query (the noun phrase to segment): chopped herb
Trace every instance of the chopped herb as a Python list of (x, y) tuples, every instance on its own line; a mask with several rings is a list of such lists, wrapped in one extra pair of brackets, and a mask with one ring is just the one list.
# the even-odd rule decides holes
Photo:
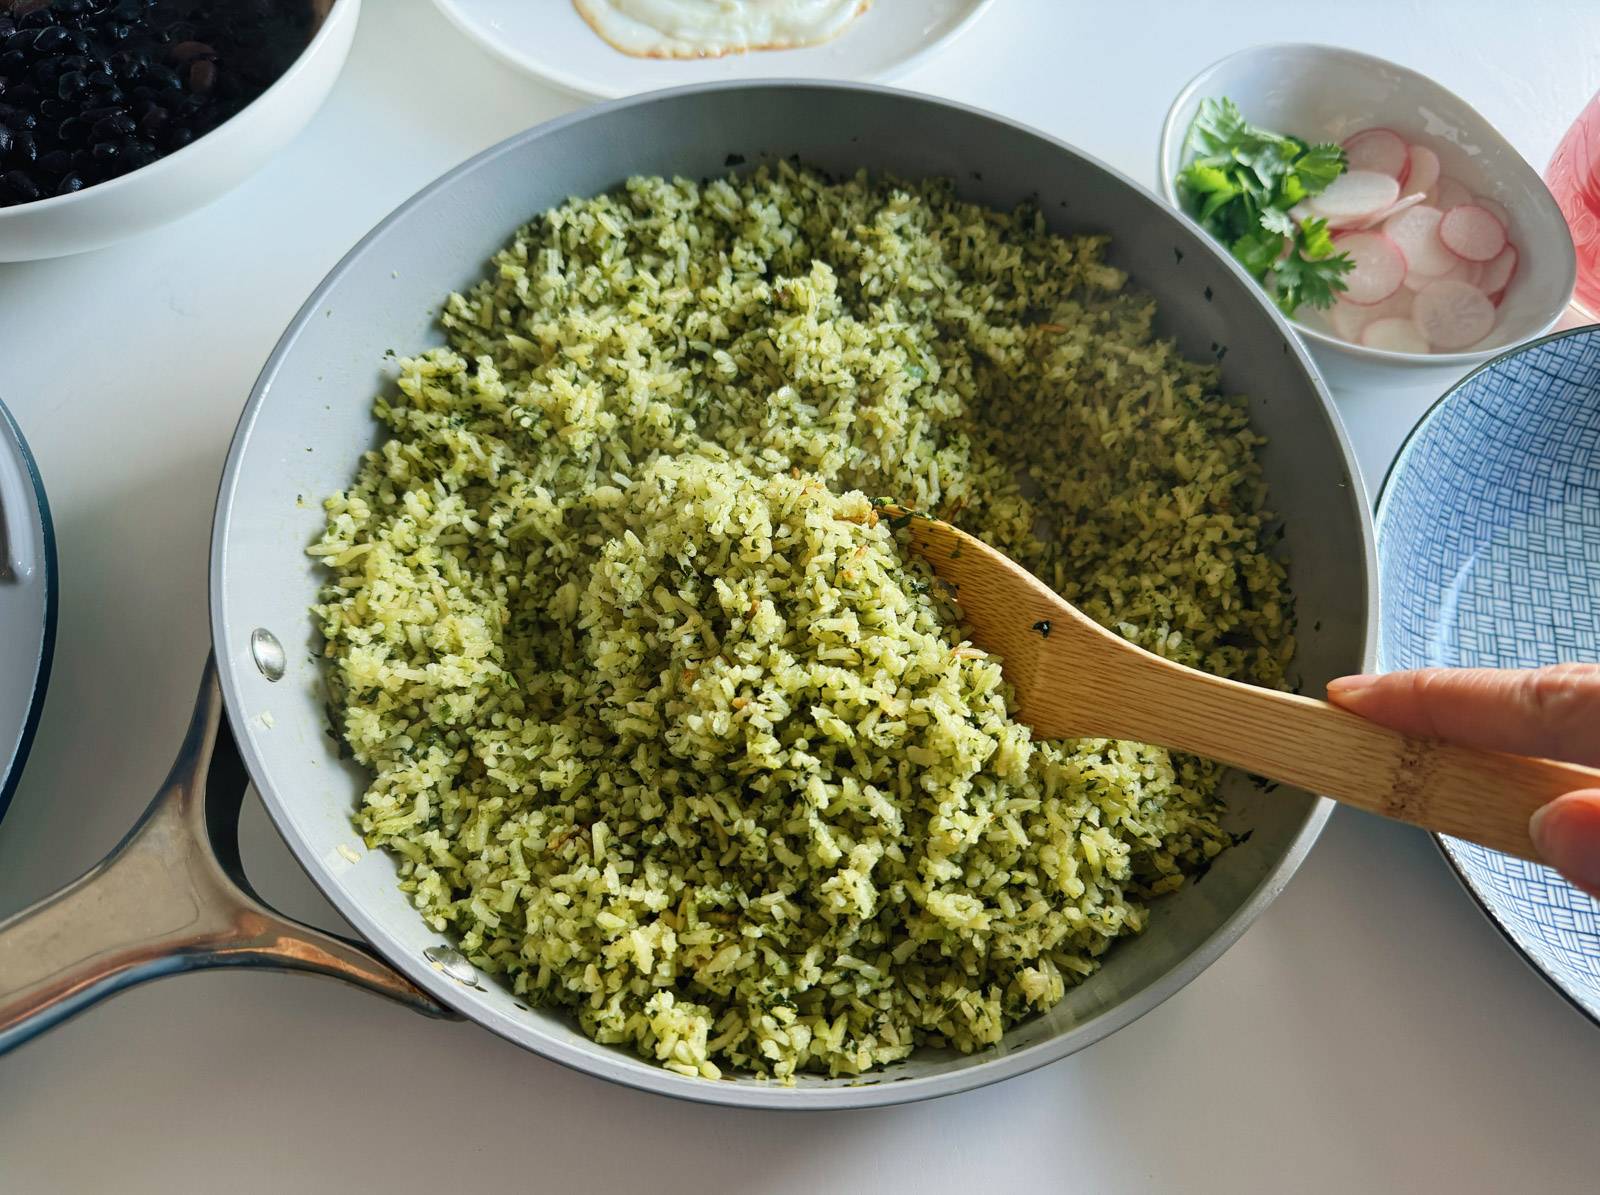
[(1332, 143), (1310, 145), (1297, 138), (1250, 125), (1232, 100), (1204, 100), (1188, 134), (1194, 156), (1178, 177), (1178, 189), (1185, 209), (1226, 246), (1254, 278), (1265, 285), (1284, 314), (1291, 315), (1303, 304), (1326, 309), (1345, 288), (1344, 277), (1354, 265), (1348, 255), (1337, 252), (1324, 220), (1294, 214), (1297, 205), (1322, 191), (1347, 168), (1344, 150)]

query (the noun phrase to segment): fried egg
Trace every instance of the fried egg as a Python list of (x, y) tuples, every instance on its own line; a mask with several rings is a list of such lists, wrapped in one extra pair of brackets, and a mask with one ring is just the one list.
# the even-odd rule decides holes
[(836, 36), (869, 7), (871, 0), (572, 0), (578, 12), (599, 36), (621, 52), (640, 57), (669, 58), (713, 57), (753, 50), (786, 49), (819, 44)]

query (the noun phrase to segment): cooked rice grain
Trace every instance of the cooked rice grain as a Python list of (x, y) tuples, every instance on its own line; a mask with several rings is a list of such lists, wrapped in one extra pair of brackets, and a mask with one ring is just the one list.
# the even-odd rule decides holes
[(636, 178), (615, 194), (566, 203), (520, 231), (481, 284), (445, 307), (447, 346), (402, 360), (399, 387), (375, 406), (391, 437), (327, 505), (327, 531), (313, 550), (332, 571), (319, 616), (340, 732), (374, 777), (356, 819), (369, 845), (391, 851), (419, 914), (530, 1001), (571, 1010), (585, 1032), (685, 1073), (856, 1074), (930, 1044), (977, 1050), (1093, 972), (1111, 943), (1144, 927), (1150, 898), (1175, 889), (1225, 847), (1214, 765), (1128, 742), (1036, 743), (1009, 717), (998, 663), (965, 646), (953, 616), (862, 495), (884, 495), (952, 518), (1020, 559), (1095, 617), (1155, 651), (1214, 671), (1278, 685), (1292, 651), (1284, 571), (1265, 549), (1269, 517), (1244, 404), (1152, 332), (1154, 305), (1101, 260), (1102, 238), (1051, 236), (1037, 212), (999, 213), (957, 201), (948, 185), (859, 178), (837, 183), (783, 166), (708, 184)]

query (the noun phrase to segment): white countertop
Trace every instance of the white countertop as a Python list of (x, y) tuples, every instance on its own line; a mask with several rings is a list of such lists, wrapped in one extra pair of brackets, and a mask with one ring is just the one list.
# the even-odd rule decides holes
[[(433, 1023), (338, 985), (291, 976), (210, 973), (157, 982), (119, 997), (0, 1060), (0, 1192), (324, 1192), (985, 1190), (1003, 1175), (1024, 1190), (1592, 1191), (1600, 1168), (1600, 1034), (1523, 965), (1478, 913), (1422, 833), (1340, 810), (1290, 889), (1222, 960), (1166, 1005), (1100, 1045), (1016, 1081), (919, 1106), (791, 1117), (671, 1103), (568, 1072), (469, 1025)], [(369, 0), (350, 63), (326, 108), (277, 161), (213, 207), (156, 233), (97, 254), (0, 268), (0, 391), (29, 436), (50, 493), (60, 543), (62, 602), (54, 680), (28, 770), (0, 834), (0, 916), (73, 878), (116, 843), (160, 781), (178, 744), (208, 644), (205, 573), (214, 487), (240, 405), (276, 337), (312, 286), (362, 233), (416, 188), (481, 147), (575, 105), (475, 50), (422, 0)], [(1149, 183), (1158, 128), (1171, 96), (1203, 64), (1252, 41), (1332, 39), (1415, 66), (1473, 102), (1539, 165), (1600, 81), (1600, 10), (1587, 1), (1370, 0), (1333, 6), (1001, 0), (973, 32), (902, 84), (990, 108), (1061, 136)], [(1372, 489), (1405, 432), (1451, 377), (1413, 374), (1374, 390), (1371, 379), (1331, 378)], [(250, 799), (245, 818), (245, 860), (263, 893), (291, 913), (329, 923), (333, 917)]]

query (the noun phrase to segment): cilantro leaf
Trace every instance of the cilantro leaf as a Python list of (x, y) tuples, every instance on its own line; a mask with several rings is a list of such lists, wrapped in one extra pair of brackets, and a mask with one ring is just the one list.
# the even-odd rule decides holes
[(1336, 144), (1325, 143), (1309, 147), (1294, 163), (1294, 173), (1308, 196), (1319, 194), (1347, 169), (1347, 160), (1344, 150)]
[(1348, 166), (1342, 148), (1332, 144), (1314, 144), (1250, 124), (1231, 99), (1204, 99), (1189, 130), (1191, 159), (1178, 176), (1177, 187), (1182, 205), (1211, 235), (1224, 243), (1247, 270), (1270, 290), (1279, 306), (1290, 315), (1302, 304), (1325, 308), (1344, 287), (1343, 277), (1353, 266), (1347, 255), (1336, 254), (1324, 220), (1296, 220), (1291, 210), (1304, 200), (1323, 191)]
[(1285, 314), (1291, 315), (1303, 303), (1320, 310), (1331, 306), (1338, 294), (1346, 289), (1343, 277), (1355, 264), (1348, 255), (1336, 252), (1324, 220), (1307, 219), (1301, 222), (1289, 254), (1275, 266), (1273, 282), (1273, 297)]
[(1246, 233), (1232, 242), (1230, 249), (1233, 254), (1258, 281), (1263, 279), (1277, 261), (1286, 243), (1285, 235), (1259, 227)]

